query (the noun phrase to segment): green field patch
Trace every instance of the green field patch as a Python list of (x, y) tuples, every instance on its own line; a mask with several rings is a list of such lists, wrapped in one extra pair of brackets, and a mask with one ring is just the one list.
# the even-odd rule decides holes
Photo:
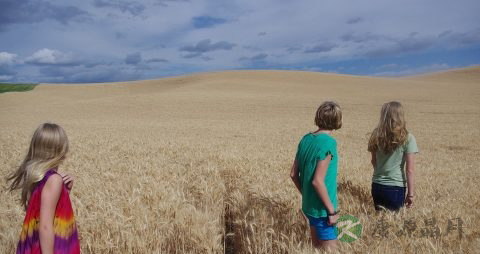
[(18, 83), (0, 83), (0, 93), (13, 92), (21, 92), (33, 90), (37, 84)]

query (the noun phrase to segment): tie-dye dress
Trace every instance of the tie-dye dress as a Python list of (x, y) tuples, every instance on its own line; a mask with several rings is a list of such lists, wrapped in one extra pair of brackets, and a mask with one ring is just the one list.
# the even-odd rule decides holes
[[(55, 237), (54, 244), (54, 254), (75, 253), (80, 253), (80, 248), (77, 229), (72, 208), (68, 190), (65, 186), (63, 186), (56, 208), (54, 218), (54, 226), (53, 228)], [(47, 180), (52, 175), (57, 173), (53, 170), (49, 170), (35, 188), (31, 195), (22, 229), (19, 242), (17, 246), (17, 254), (34, 254), (41, 253), (39, 233), (40, 206), (42, 190)]]

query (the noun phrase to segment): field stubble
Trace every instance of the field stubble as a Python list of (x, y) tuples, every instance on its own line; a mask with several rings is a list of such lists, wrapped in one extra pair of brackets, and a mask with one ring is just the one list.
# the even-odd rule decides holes
[[(360, 219), (364, 230), (360, 239), (350, 244), (340, 243), (338, 252), (371, 253), (476, 253), (480, 247), (479, 223), (480, 191), (476, 187), (479, 176), (479, 166), (480, 72), (477, 68), (466, 77), (455, 72), (439, 81), (436, 76), (401, 79), (386, 79), (297, 72), (235, 72), (204, 74), (153, 81), (85, 86), (38, 86), (32, 92), (0, 95), (0, 155), (1, 161), (0, 174), (4, 176), (16, 168), (25, 154), (31, 134), (37, 125), (45, 121), (57, 122), (65, 128), (70, 139), (71, 151), (61, 170), (70, 172), (77, 177), (71, 195), (79, 228), (82, 251), (86, 253), (223, 253), (282, 253), (315, 252), (310, 246), (307, 224), (300, 210), (300, 197), (289, 178), (289, 172), (298, 142), (304, 133), (315, 130), (313, 120), (316, 108), (323, 100), (334, 99), (343, 107), (345, 126), (334, 134), (339, 145), (339, 204), (342, 214), (350, 214)], [(370, 196), (371, 174), (370, 158), (366, 150), (367, 136), (376, 123), (381, 104), (390, 100), (399, 100), (405, 105), (408, 129), (416, 136), (420, 151), (417, 161), (415, 209), (402, 209), (399, 214), (384, 213), (383, 218), (390, 226), (386, 238), (374, 234), (382, 217), (375, 214)], [(14, 252), (24, 214), (18, 202), (19, 194), (6, 192), (7, 184), (2, 180), (0, 198), (0, 253)], [(438, 238), (396, 235), (406, 219), (415, 219), (418, 231), (425, 227), (424, 219), (435, 218), (442, 235)], [(457, 230), (445, 236), (448, 220), (459, 216), (466, 226), (462, 239), (458, 239)]]

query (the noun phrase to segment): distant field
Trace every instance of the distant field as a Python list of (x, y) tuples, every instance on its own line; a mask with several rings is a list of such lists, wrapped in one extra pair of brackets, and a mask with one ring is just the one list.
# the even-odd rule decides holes
[(37, 84), (26, 84), (8, 83), (0, 83), (0, 93), (11, 92), (16, 92), (29, 91), (34, 89)]
[[(92, 85), (38, 85), (31, 93), (0, 93), (0, 175), (4, 176), (15, 168), (25, 156), (32, 133), (41, 122), (52, 121), (61, 124), (69, 136), (71, 152), (61, 169), (72, 173), (77, 177), (71, 195), (79, 228), (82, 253), (313, 253), (306, 223), (300, 211), (301, 199), (289, 177), (289, 172), (299, 140), (305, 133), (315, 130), (314, 113), (320, 103), (328, 99), (336, 100), (344, 109), (344, 127), (335, 133), (339, 152), (339, 204), (342, 214), (349, 214), (359, 218), (364, 230), (359, 240), (349, 244), (339, 243), (339, 253), (477, 253), (480, 249), (480, 190), (477, 183), (480, 178), (480, 68), (470, 68), (417, 77), (397, 78), (380, 78), (301, 72), (265, 71), (245, 71), (210, 73), (156, 80)], [(376, 216), (370, 195), (372, 169), (367, 149), (367, 137), (376, 124), (382, 104), (391, 100), (402, 101), (406, 110), (407, 128), (415, 135), (420, 151), (417, 161), (415, 208)], [(18, 239), (24, 214), (18, 202), (20, 193), (1, 191), (0, 196), (0, 253), (13, 253)], [(405, 221), (414, 222), (414, 235), (402, 234)], [(461, 237), (450, 222), (456, 223), (460, 217), (464, 227)], [(6, 189), (6, 181), (0, 181), (0, 188)], [(438, 229), (441, 235), (430, 234)]]

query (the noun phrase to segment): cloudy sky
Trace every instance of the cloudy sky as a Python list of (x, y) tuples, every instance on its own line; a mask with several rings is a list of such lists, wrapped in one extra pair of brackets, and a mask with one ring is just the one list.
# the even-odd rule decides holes
[(0, 82), (101, 82), (146, 79), (208, 71), (247, 69), (277, 69), (333, 72), (349, 74), (391, 76), (412, 74), (480, 64), (480, 0), (404, 0), (400, 1), (372, 0), (355, 1), (335, 0), (149, 0), (141, 1), (113, 0), (0, 0)]

